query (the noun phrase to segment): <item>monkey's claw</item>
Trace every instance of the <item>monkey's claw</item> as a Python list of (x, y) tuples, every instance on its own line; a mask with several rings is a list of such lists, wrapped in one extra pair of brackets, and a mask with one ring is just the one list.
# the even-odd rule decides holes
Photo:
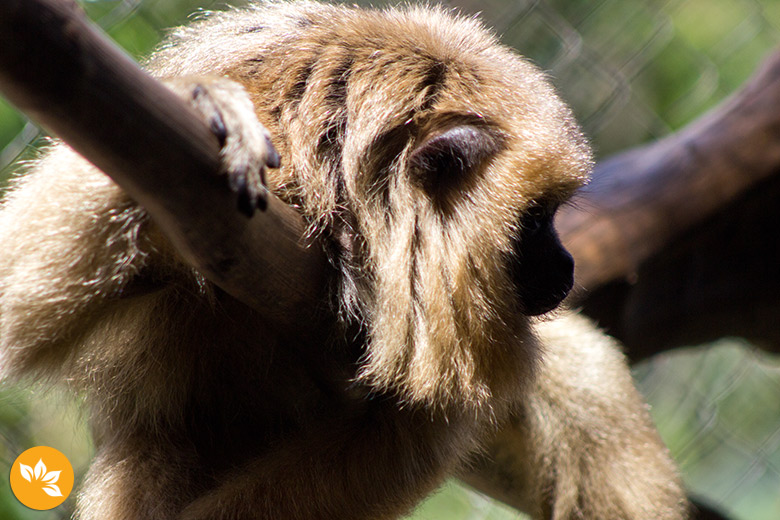
[(266, 136), (266, 138), (268, 149), (268, 156), (266, 160), (266, 166), (270, 167), (275, 169), (281, 167), (281, 157), (271, 142), (270, 137)]
[(280, 156), (274, 147), (264, 127), (255, 119), (254, 112), (250, 110), (251, 121), (237, 119), (227, 122), (221, 111), (216, 111), (213, 116), (221, 121), (211, 125), (211, 129), (225, 129), (225, 136), (221, 152), (223, 171), (227, 174), (229, 187), (237, 194), (237, 209), (248, 217), (252, 216), (256, 210), (264, 211), (267, 207), (268, 193), (266, 181), (266, 168), (278, 168), (282, 162)]
[[(228, 172), (230, 188), (237, 194), (237, 208), (248, 217), (253, 216), (255, 210), (263, 211), (267, 208), (268, 192), (265, 183), (265, 167), (259, 169), (254, 175), (246, 171), (234, 171)], [(255, 175), (259, 176), (259, 180), (255, 181), (250, 179)]]
[[(271, 142), (269, 137), (266, 135), (266, 153), (265, 164), (259, 168), (255, 174), (248, 171), (232, 171), (228, 172), (231, 189), (238, 194), (237, 205), (238, 209), (248, 217), (252, 216), (255, 210), (265, 211), (267, 207), (269, 193), (267, 189), (266, 176), (266, 167), (271, 168), (279, 168), (281, 165), (281, 158)], [(258, 175), (259, 179), (252, 179), (253, 175)]]
[(220, 142), (223, 170), (227, 175), (230, 188), (237, 194), (237, 209), (248, 217), (252, 216), (257, 209), (263, 211), (267, 208), (268, 192), (266, 185), (266, 168), (278, 168), (282, 160), (273, 145), (267, 131), (257, 120), (250, 101), (241, 87), (227, 80), (219, 79), (209, 85), (208, 91), (201, 85), (196, 86), (193, 97), (203, 112), (209, 116), (210, 129)]
[(237, 210), (250, 218), (256, 210), (265, 210), (268, 202), (268, 191), (266, 185), (266, 168), (278, 168), (282, 162), (280, 156), (272, 144), (269, 133), (257, 119), (253, 105), (246, 92), (239, 84), (221, 77), (199, 77), (197, 78), (175, 78), (165, 81), (171, 88), (183, 95), (188, 95), (191, 106), (204, 118), (211, 131), (217, 138), (221, 147), (220, 155), (222, 164), (221, 171), (226, 175), (229, 187), (236, 195)]

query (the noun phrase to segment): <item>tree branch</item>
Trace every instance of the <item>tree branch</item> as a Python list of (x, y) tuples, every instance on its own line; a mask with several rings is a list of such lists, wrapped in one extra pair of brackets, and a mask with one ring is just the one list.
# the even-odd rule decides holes
[(259, 310), (281, 329), (298, 331), (313, 324), (312, 313), (323, 299), (328, 267), (320, 246), (304, 238), (305, 226), (299, 214), (272, 195), (267, 210), (249, 220), (236, 210), (235, 197), (219, 172), (218, 141), (192, 110), (159, 82), (140, 69), (136, 63), (89, 23), (76, 3), (69, 0), (4, 0), (0, 5), (0, 88), (10, 101), (36, 121), (52, 131), (108, 175), (147, 210), (185, 259), (229, 294)]
[(556, 221), (561, 235), (577, 261), (576, 280), (582, 290), (572, 300), (625, 343), (633, 360), (685, 344), (709, 342), (725, 335), (743, 336), (775, 350), (780, 346), (780, 334), (771, 317), (780, 315), (780, 250), (777, 246), (778, 200), (780, 181), (780, 52), (773, 54), (746, 85), (723, 104), (678, 133), (657, 142), (621, 154), (597, 165), (592, 184), (582, 194), (577, 208), (566, 208)]

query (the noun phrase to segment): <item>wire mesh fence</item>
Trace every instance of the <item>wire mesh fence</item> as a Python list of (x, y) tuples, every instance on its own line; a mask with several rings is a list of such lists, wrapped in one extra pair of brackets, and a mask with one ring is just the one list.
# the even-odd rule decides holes
[[(512, 46), (547, 70), (559, 91), (573, 107), (600, 157), (665, 135), (687, 124), (736, 90), (780, 40), (780, 0), (460, 0), (447, 3), (467, 13), (479, 13), (485, 24), (495, 29), (505, 44)], [(664, 438), (680, 464), (689, 489), (736, 520), (772, 520), (780, 518), (780, 360), (737, 340), (724, 340), (718, 343), (661, 355), (634, 368), (638, 383), (653, 407), (653, 415)], [(52, 441), (69, 444), (77, 455), (76, 466), (86, 467), (91, 446), (77, 413), (48, 398), (31, 398), (31, 392), (17, 388), (4, 388), (0, 390), (0, 464), (7, 467), (24, 446)], [(134, 56), (147, 55), (166, 27), (186, 22), (188, 12), (223, 7), (224, 3), (211, 0), (83, 0), (87, 12)], [(508, 519), (522, 516), (455, 483), (449, 483), (415, 512), (414, 519)], [(14, 161), (29, 154), (39, 139), (39, 130), (8, 106), (0, 103), (0, 170), (7, 174)], [(16, 505), (5, 481), (0, 492), (0, 517), (11, 519), (66, 518), (68, 507), (47, 513), (30, 511)]]

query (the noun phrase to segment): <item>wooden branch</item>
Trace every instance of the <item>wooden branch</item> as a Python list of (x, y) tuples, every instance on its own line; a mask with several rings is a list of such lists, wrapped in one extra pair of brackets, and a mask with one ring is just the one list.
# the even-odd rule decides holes
[(235, 198), (219, 174), (218, 141), (187, 105), (149, 75), (88, 22), (82, 10), (72, 0), (4, 0), (0, 4), (0, 89), (13, 104), (63, 139), (102, 170), (145, 207), (185, 259), (232, 296), (256, 308), (281, 328), (298, 332), (312, 323), (312, 312), (323, 299), (327, 266), (321, 247), (302, 238), (306, 228), (299, 214), (272, 195), (267, 210), (248, 219), (237, 211)]
[(632, 279), (644, 261), (660, 252), (684, 232), (701, 223), (752, 187), (775, 174), (780, 163), (780, 110), (780, 52), (766, 62), (757, 75), (725, 103), (680, 132), (646, 146), (628, 151), (599, 164), (592, 183), (581, 192), (582, 212), (576, 208), (564, 208), (557, 222), (559, 231), (577, 258), (577, 282), (589, 290), (620, 278)]
[(772, 55), (746, 85), (722, 105), (678, 133), (644, 147), (629, 151), (597, 165), (592, 184), (583, 192), (577, 208), (569, 208), (560, 213), (557, 224), (563, 239), (577, 260), (576, 281), (583, 290), (572, 299), (625, 343), (633, 360), (684, 344), (707, 342), (725, 335), (744, 336), (774, 350), (780, 346), (780, 334), (772, 318), (780, 315), (780, 249), (777, 245), (778, 200), (780, 181), (780, 52)]
[(703, 344), (727, 336), (743, 337), (767, 351), (780, 352), (780, 330), (777, 326), (777, 318), (780, 314), (780, 259), (777, 224), (780, 220), (780, 176), (776, 175), (753, 187), (712, 216), (690, 230), (684, 231), (670, 244), (641, 265), (633, 282), (618, 280), (594, 289), (581, 303), (583, 310), (623, 342), (632, 361), (637, 361), (662, 351), (682, 346)]

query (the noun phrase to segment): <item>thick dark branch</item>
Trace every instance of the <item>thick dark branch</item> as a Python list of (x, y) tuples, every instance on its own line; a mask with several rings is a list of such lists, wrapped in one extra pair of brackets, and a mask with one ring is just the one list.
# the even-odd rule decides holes
[(300, 215), (273, 196), (266, 211), (248, 219), (236, 211), (235, 198), (218, 172), (219, 165), (217, 140), (188, 106), (149, 75), (88, 22), (82, 10), (71, 0), (4, 0), (0, 5), (0, 89), (12, 103), (73, 147), (102, 170), (145, 207), (186, 259), (225, 291), (257, 309), (280, 326), (296, 331), (312, 322), (311, 313), (322, 300), (327, 264), (319, 247), (302, 239), (305, 229)]
[(777, 224), (780, 220), (780, 176), (775, 175), (749, 190), (692, 229), (684, 231), (661, 251), (644, 262), (631, 282), (618, 279), (593, 290), (582, 303), (584, 310), (625, 344), (629, 357), (636, 361), (665, 350), (681, 346), (702, 344), (727, 336), (744, 337), (768, 351), (780, 352), (780, 330), (777, 326), (777, 318), (780, 314), (780, 259)]
[(577, 260), (577, 281), (588, 291), (617, 279), (632, 279), (643, 262), (657, 254), (683, 234), (701, 223), (754, 186), (776, 174), (780, 159), (780, 52), (766, 62), (757, 75), (725, 103), (680, 132), (644, 147), (634, 149), (600, 163), (594, 173), (594, 180), (582, 193), (579, 208), (566, 208), (558, 218), (558, 228)]
[(744, 336), (773, 349), (780, 346), (780, 333), (770, 317), (780, 315), (780, 269), (780, 249), (777, 245), (778, 200), (780, 181), (780, 52), (770, 57), (754, 77), (729, 100), (682, 131), (644, 147), (628, 151), (597, 165), (592, 184), (583, 192), (578, 209), (570, 208), (559, 216), (558, 226), (563, 238), (577, 260), (576, 280), (583, 289), (577, 302), (624, 342), (634, 360), (687, 343), (702, 343), (725, 335)]

